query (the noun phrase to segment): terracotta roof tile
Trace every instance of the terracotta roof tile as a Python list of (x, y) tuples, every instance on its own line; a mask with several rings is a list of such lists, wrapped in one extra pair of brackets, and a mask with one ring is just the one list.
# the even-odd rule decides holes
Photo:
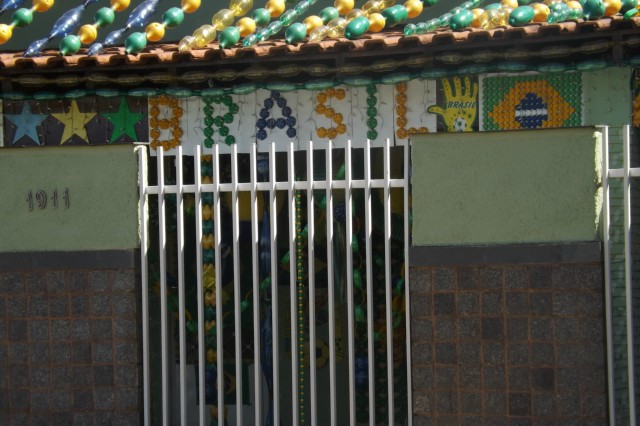
[[(544, 57), (559, 57), (568, 53), (570, 36), (584, 36), (584, 44), (592, 33), (608, 35), (615, 31), (625, 31), (629, 47), (638, 46), (640, 38), (634, 36), (634, 32), (640, 33), (640, 18), (625, 20), (619, 17), (587, 21), (571, 21), (553, 24), (536, 23), (521, 27), (501, 27), (489, 30), (472, 28), (461, 31), (440, 30), (430, 33), (405, 37), (400, 30), (392, 30), (374, 34), (368, 34), (357, 40), (340, 39), (336, 40), (327, 39), (316, 43), (301, 43), (289, 45), (282, 40), (269, 40), (250, 47), (239, 46), (229, 49), (219, 49), (217, 43), (187, 52), (179, 52), (176, 44), (155, 44), (139, 55), (127, 55), (122, 47), (113, 47), (94, 57), (87, 57), (84, 50), (73, 56), (63, 57), (55, 50), (44, 51), (41, 57), (21, 58), (21, 52), (10, 52), (0, 53), (0, 72), (23, 70), (80, 69), (85, 70), (106, 67), (115, 68), (127, 65), (134, 67), (188, 63), (238, 61), (250, 61), (263, 58), (273, 58), (275, 62), (281, 57), (287, 56), (305, 59), (311, 57), (315, 59), (326, 54), (361, 54), (372, 56), (373, 52), (382, 51), (391, 52), (395, 49), (431, 50), (441, 52), (451, 46), (468, 46), (474, 49), (474, 61), (481, 62), (491, 60), (491, 50), (500, 42), (498, 52), (502, 53), (507, 48), (515, 48), (520, 40), (545, 42), (553, 36), (553, 46), (545, 46)], [(593, 46), (586, 45), (595, 52), (606, 46), (595, 41)], [(447, 57), (445, 52), (444, 61), (455, 61), (455, 54)]]

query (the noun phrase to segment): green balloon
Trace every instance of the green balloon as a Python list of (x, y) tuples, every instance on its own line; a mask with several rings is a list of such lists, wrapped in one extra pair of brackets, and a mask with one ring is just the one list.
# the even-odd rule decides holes
[(21, 8), (16, 10), (12, 16), (12, 22), (18, 27), (26, 27), (32, 22), (33, 18), (33, 14), (31, 10), (26, 8)]
[(264, 8), (257, 8), (253, 13), (253, 20), (255, 21), (256, 25), (260, 27), (263, 26), (267, 25), (270, 21), (270, 14), (268, 10)]
[(134, 55), (138, 53), (146, 47), (147, 40), (145, 34), (141, 32), (133, 32), (125, 41), (125, 52), (128, 54), (134, 54)]
[(404, 21), (408, 18), (408, 10), (402, 5), (397, 5), (384, 9), (381, 13), (384, 17), (386, 21), (385, 22), (386, 26), (389, 27), (402, 23)]
[(184, 19), (184, 11), (180, 8), (176, 7), (172, 7), (165, 12), (162, 16), (163, 21), (167, 27), (172, 28), (176, 27), (182, 23)]
[(449, 25), (452, 31), (459, 31), (470, 26), (473, 21), (474, 17), (473, 13), (467, 9), (463, 9), (451, 17), (449, 21)]
[(423, 0), (422, 2), (424, 7), (430, 7), (434, 6), (438, 4), (439, 0)]
[(302, 23), (294, 23), (286, 29), (285, 34), (285, 39), (288, 44), (292, 44), (302, 42), (306, 36), (306, 26)]
[(220, 48), (228, 48), (234, 45), (239, 42), (240, 38), (240, 33), (238, 28), (234, 26), (229, 26), (219, 33), (218, 38)]
[(534, 9), (530, 6), (519, 6), (512, 11), (509, 17), (509, 25), (516, 27), (527, 25), (533, 18), (535, 14)]
[(605, 14), (606, 6), (602, 0), (587, 0), (583, 6), (583, 10), (585, 20), (597, 19), (603, 17)]
[(68, 35), (62, 39), (59, 46), (59, 50), (61, 55), (68, 56), (77, 53), (81, 46), (81, 42), (79, 37), (75, 35)]
[(624, 14), (629, 10), (637, 8), (638, 4), (638, 0), (622, 0), (622, 6), (620, 11), (623, 15)]
[(337, 9), (334, 7), (327, 7), (321, 10), (319, 15), (322, 20), (324, 25), (325, 25), (333, 19), (339, 17), (339, 13)]
[(97, 11), (94, 19), (98, 27), (102, 28), (112, 24), (115, 18), (115, 14), (112, 8), (104, 7)]
[(367, 32), (370, 26), (369, 19), (365, 16), (360, 16), (350, 21), (345, 28), (345, 37), (351, 40), (358, 38)]

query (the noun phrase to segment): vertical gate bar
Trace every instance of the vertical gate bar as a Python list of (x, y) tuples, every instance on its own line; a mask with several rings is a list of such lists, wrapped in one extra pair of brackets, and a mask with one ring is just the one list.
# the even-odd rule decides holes
[(279, 372), (279, 331), (278, 316), (279, 312), (278, 279), (277, 240), (278, 238), (276, 193), (275, 189), (276, 179), (276, 155), (275, 144), (273, 141), (270, 146), (269, 160), (270, 204), (270, 225), (271, 230), (270, 235), (271, 239), (270, 244), (271, 275), (272, 331), (272, 357), (273, 379), (273, 425), (280, 425), (280, 416), (279, 395), (280, 391)]
[(178, 302), (179, 346), (179, 374), (180, 414), (181, 424), (187, 424), (186, 403), (186, 357), (185, 314), (185, 299), (184, 266), (184, 225), (183, 174), (183, 158), (182, 145), (177, 146), (176, 163), (176, 183), (177, 187), (176, 198), (177, 241), (178, 255)]
[[(213, 168), (213, 173), (214, 193), (213, 191), (214, 211), (215, 265), (216, 317), (216, 368), (217, 390), (224, 390), (223, 357), (223, 336), (222, 295), (222, 282), (221, 269), (222, 265), (221, 254), (221, 245), (222, 241), (221, 232), (221, 208), (220, 185), (220, 158), (219, 147), (216, 143), (213, 147), (213, 156), (212, 160)], [(218, 424), (224, 424), (224, 392), (217, 391)]]
[(352, 189), (352, 177), (351, 140), (347, 140), (345, 150), (345, 211), (346, 233), (346, 267), (347, 275), (346, 279), (347, 293), (347, 304), (348, 318), (347, 322), (348, 332), (348, 353), (349, 409), (349, 422), (350, 426), (355, 426), (356, 421), (355, 390), (355, 358), (354, 335), (354, 313), (353, 290), (353, 233), (352, 202), (353, 198)]
[[(234, 306), (235, 348), (236, 402), (236, 425), (243, 425), (242, 416), (242, 363), (241, 318), (240, 276), (239, 247), (239, 211), (238, 188), (238, 174), (237, 145), (233, 144), (232, 149), (231, 167), (232, 175), (232, 200), (233, 240), (233, 257), (234, 279)], [(223, 374), (219, 370), (218, 375)]]
[(162, 419), (163, 425), (168, 426), (170, 422), (169, 397), (168, 350), (167, 309), (166, 268), (166, 229), (165, 206), (164, 162), (165, 157), (163, 147), (159, 145), (157, 153), (158, 187), (158, 204), (159, 226), (160, 274), (160, 300), (161, 304), (160, 308), (161, 318), (161, 346), (162, 402)]
[(329, 314), (329, 376), (330, 389), (329, 396), (331, 425), (335, 426), (337, 424), (336, 403), (336, 389), (335, 328), (335, 291), (333, 245), (334, 240), (333, 229), (333, 199), (332, 182), (333, 178), (332, 173), (332, 148), (333, 142), (329, 141), (326, 146), (325, 155), (325, 172), (326, 190), (325, 194), (326, 222), (327, 266), (328, 306)]
[(369, 425), (375, 426), (375, 387), (374, 364), (374, 347), (373, 306), (373, 282), (372, 259), (372, 249), (371, 238), (372, 234), (371, 211), (371, 142), (368, 138), (364, 151), (365, 157), (364, 171), (365, 185), (364, 193), (365, 201), (365, 230), (366, 252), (366, 270), (367, 292), (367, 314), (368, 356), (368, 380), (369, 402)]
[(260, 333), (260, 308), (259, 257), (258, 205), (257, 193), (256, 189), (257, 183), (257, 144), (251, 144), (250, 156), (251, 198), (251, 233), (252, 269), (253, 303), (254, 358), (254, 419), (256, 426), (261, 423), (261, 386)]
[(143, 352), (143, 406), (144, 426), (150, 426), (150, 389), (149, 344), (149, 317), (148, 294), (148, 231), (147, 180), (148, 180), (147, 157), (147, 148), (144, 146), (138, 146), (139, 190), (139, 209), (141, 232), (141, 296)]
[(309, 339), (310, 381), (310, 389), (309, 393), (310, 397), (311, 425), (315, 426), (317, 422), (316, 357), (315, 358), (316, 338), (316, 333), (315, 320), (316, 316), (315, 307), (315, 254), (314, 247), (315, 243), (314, 208), (314, 164), (313, 141), (310, 141), (308, 146), (307, 159), (307, 215), (308, 247), (308, 274), (309, 300), (308, 304), (309, 308)]
[(404, 244), (404, 279), (405, 330), (406, 348), (405, 363), (406, 361), (407, 386), (406, 390), (407, 394), (407, 426), (412, 426), (413, 423), (412, 408), (413, 401), (412, 396), (412, 378), (411, 373), (412, 369), (411, 358), (411, 324), (410, 295), (410, 282), (409, 257), (410, 235), (409, 221), (411, 208), (410, 203), (410, 142), (408, 139), (403, 147), (404, 166), (403, 183), (403, 199), (404, 197), (403, 210)]
[(635, 369), (633, 325), (632, 275), (631, 230), (631, 205), (630, 182), (630, 126), (626, 124), (623, 128), (623, 163), (624, 179), (623, 183), (624, 191), (624, 240), (625, 262), (626, 324), (627, 322), (627, 357), (630, 425), (635, 426), (637, 421), (636, 416), (635, 390)]
[(200, 145), (196, 145), (195, 149), (194, 168), (195, 197), (196, 225), (196, 256), (197, 292), (198, 354), (198, 409), (199, 425), (204, 426), (205, 422), (205, 410), (206, 406), (205, 395), (205, 357), (204, 320), (204, 299), (203, 276), (203, 262), (202, 243), (203, 233), (202, 212), (203, 204), (202, 200), (201, 169), (202, 154)]
[(296, 255), (296, 210), (295, 189), (294, 185), (295, 179), (294, 150), (293, 141), (288, 146), (287, 154), (288, 186), (289, 239), (289, 265), (290, 287), (290, 310), (291, 332), (291, 357), (292, 381), (291, 385), (292, 395), (292, 425), (297, 426), (299, 423), (299, 413), (298, 406), (299, 402), (298, 383), (298, 349), (297, 340), (298, 336), (297, 315), (298, 308), (297, 304)]
[(613, 330), (612, 323), (611, 278), (610, 229), (609, 179), (609, 139), (608, 126), (598, 126), (602, 132), (602, 170), (603, 204), (602, 208), (603, 224), (604, 267), (605, 289), (605, 324), (606, 328), (607, 360), (608, 401), (609, 413), (609, 426), (616, 426), (614, 390), (613, 363)]
[(384, 200), (383, 207), (384, 211), (385, 255), (385, 300), (386, 322), (387, 375), (388, 409), (389, 425), (394, 425), (394, 402), (393, 339), (392, 302), (391, 267), (391, 207), (390, 184), (390, 141), (387, 137), (385, 141), (383, 154), (384, 192)]

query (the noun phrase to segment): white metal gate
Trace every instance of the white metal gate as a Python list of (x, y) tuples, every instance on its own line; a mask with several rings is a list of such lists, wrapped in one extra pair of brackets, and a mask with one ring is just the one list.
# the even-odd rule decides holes
[[(637, 305), (638, 295), (633, 293), (632, 218), (632, 178), (640, 178), (640, 167), (631, 167), (630, 125), (625, 125), (622, 129), (622, 168), (609, 168), (610, 146), (608, 126), (599, 126), (602, 132), (603, 233), (605, 266), (605, 294), (607, 353), (609, 424), (629, 424), (633, 426), (637, 423), (637, 406), (636, 395), (637, 391), (635, 365), (638, 361), (633, 349), (637, 344), (634, 340), (634, 333), (638, 333), (634, 326), (634, 319), (637, 320), (637, 315), (634, 311), (634, 305)], [(613, 179), (622, 179), (622, 215), (615, 215), (620, 218), (619, 225), (621, 237), (612, 239), (611, 188)], [(614, 254), (612, 248), (617, 242), (621, 247), (620, 253)], [(617, 274), (612, 273), (615, 264), (621, 265)], [(626, 374), (617, 373), (626, 364)], [(618, 393), (625, 395), (619, 398)]]
[(147, 147), (139, 150), (142, 267), (144, 424), (174, 424), (299, 425), (411, 424), (411, 372), (408, 255), (409, 239), (409, 144), (391, 147), (388, 139), (382, 148), (353, 148), (349, 142), (341, 146), (331, 142), (320, 145), (310, 142), (304, 150), (295, 151), (292, 143), (285, 152), (276, 152), (275, 144), (253, 145), (249, 154), (239, 154), (234, 144), (230, 154), (219, 154), (217, 146), (185, 154), (180, 147), (169, 153), (158, 150), (155, 160), (147, 165)]

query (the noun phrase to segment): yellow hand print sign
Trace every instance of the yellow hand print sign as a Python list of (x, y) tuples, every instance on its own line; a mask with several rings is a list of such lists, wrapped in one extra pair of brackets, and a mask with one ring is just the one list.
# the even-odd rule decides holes
[(443, 119), (447, 132), (463, 132), (472, 131), (476, 120), (478, 102), (477, 98), (478, 92), (478, 86), (477, 82), (473, 81), (468, 77), (464, 77), (464, 85), (461, 78), (455, 77), (451, 79), (443, 79), (442, 83), (444, 94), (444, 99), (442, 105), (436, 105), (428, 107), (427, 112), (439, 115)]

